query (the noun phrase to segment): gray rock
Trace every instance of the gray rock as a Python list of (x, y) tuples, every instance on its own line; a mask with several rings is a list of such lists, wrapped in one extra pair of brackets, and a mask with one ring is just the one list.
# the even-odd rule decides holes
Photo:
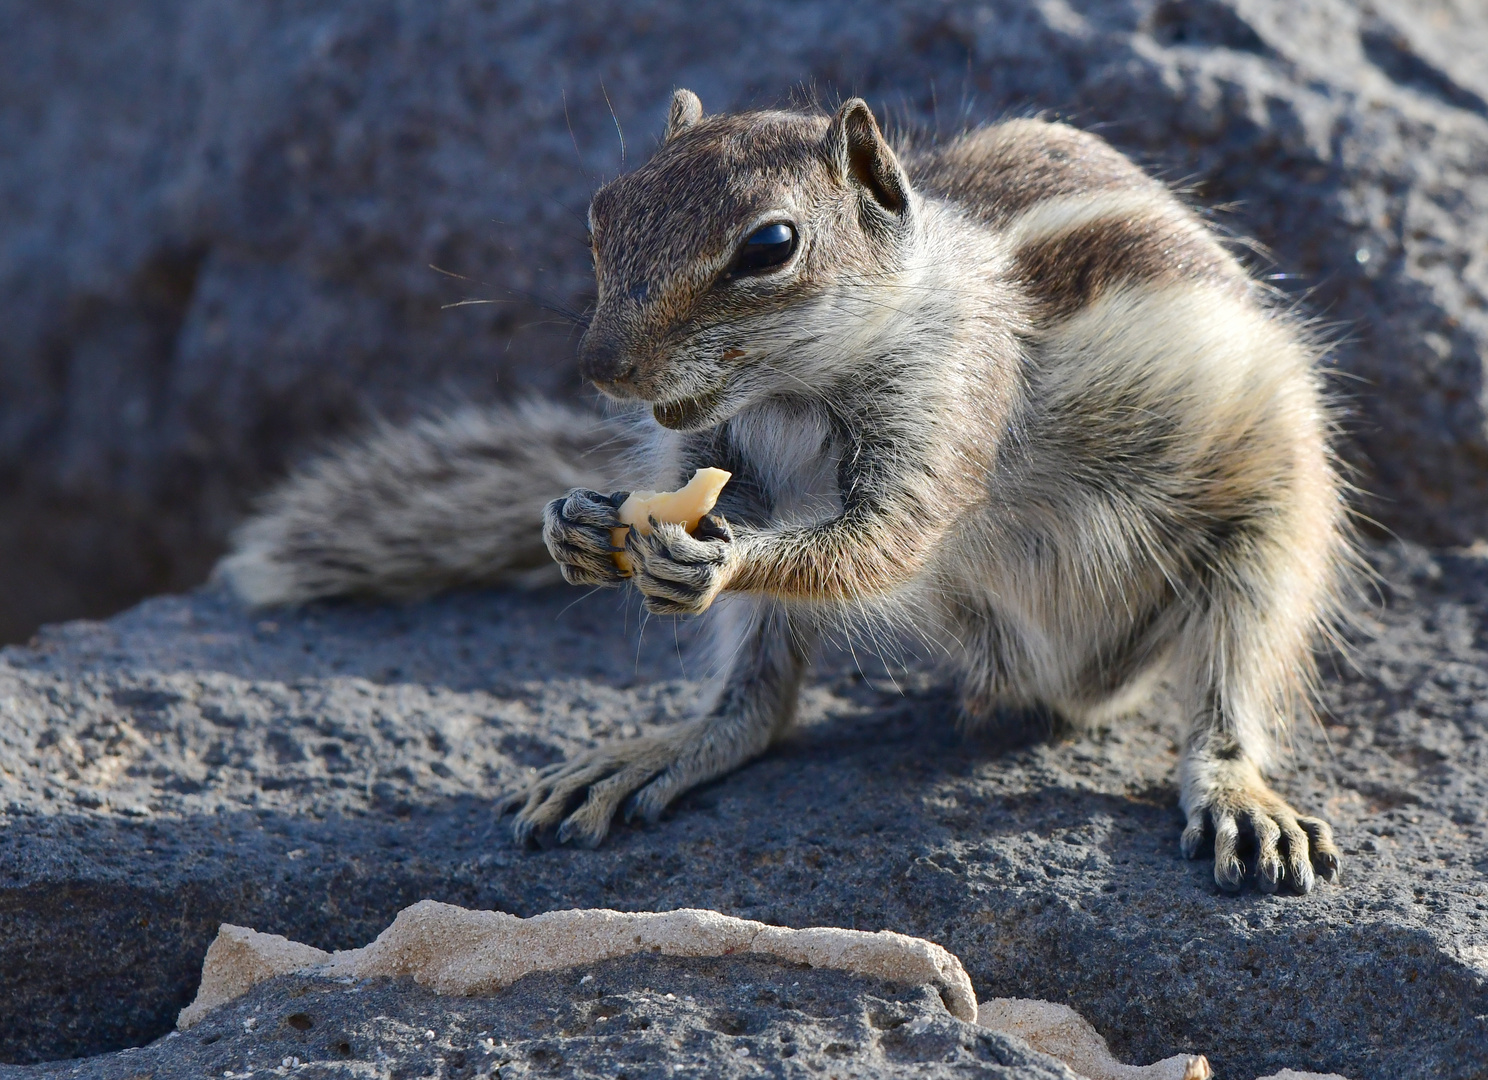
[(1479, 1076), (1488, 1055), (1488, 887), (1483, 876), (1488, 799), (1488, 559), (1398, 547), (1375, 553), (1384, 577), (1377, 631), (1328, 677), (1326, 723), (1297, 733), (1298, 761), (1279, 781), (1287, 797), (1332, 819), (1347, 856), (1342, 884), (1305, 897), (1219, 894), (1208, 862), (1180, 858), (1173, 781), (1176, 729), (1164, 718), (1047, 741), (1038, 718), (1011, 718), (998, 730), (958, 735), (952, 702), (921, 664), (831, 652), (806, 694), (801, 728), (763, 759), (686, 797), (653, 829), (619, 827), (600, 851), (517, 851), (493, 801), (529, 770), (601, 740), (677, 720), (698, 695), (697, 671), (685, 664), (687, 624), (640, 619), (618, 594), (566, 590), (458, 595), (404, 609), (321, 603), (296, 614), (249, 616), (212, 591), (153, 600), (111, 621), (48, 628), (33, 647), (0, 652), (0, 1061), (25, 1063), (143, 1044), (164, 1034), (193, 995), (204, 950), (223, 920), (335, 950), (367, 943), (406, 905), (424, 898), (527, 915), (568, 906), (657, 911), (691, 905), (783, 925), (891, 929), (936, 940), (962, 959), (980, 996), (1036, 997), (1071, 1004), (1093, 1022), (1123, 1061), (1148, 1062), (1180, 1052), (1206, 1052), (1221, 1076), (1245, 1079), (1287, 1067), (1339, 1072), (1354, 1079)]
[[(295, 1077), (369, 1076), (438, 1076), (443, 1080), (540, 1075), (613, 1079), (789, 1077), (893, 1078), (910, 1074), (930, 1080), (1071, 1080), (1071, 1072), (1017, 1040), (953, 1018), (930, 987), (906, 989), (838, 973), (741, 958), (713, 960), (631, 957), (569, 971), (530, 975), (490, 998), (439, 997), (408, 980), (341, 981), (297, 976), (279, 977), (215, 1012), (187, 1033), (173, 1033), (144, 1048), (101, 1056), (83, 1063), (84, 1074), (97, 1080), (133, 1080), (143, 1074), (159, 1079), (257, 1075), (286, 1066)], [(73, 1062), (27, 1067), (0, 1067), (0, 1080), (40, 1080), (75, 1076)]]
[[(945, 132), (1010, 111), (1055, 110), (1104, 134), (1227, 211), (1219, 221), (1270, 246), (1285, 289), (1337, 329), (1340, 389), (1353, 398), (1349, 455), (1380, 500), (1370, 512), (1405, 536), (1458, 544), (1488, 533), (1488, 450), (1483, 363), (1488, 327), (1488, 13), (1464, 0), (917, 0), (867, 6), (836, 0), (713, 0), (698, 2), (315, 0), (290, 6), (175, 0), (15, 1), (0, 16), (0, 325), (0, 640), (17, 640), (41, 621), (112, 611), (141, 596), (201, 581), (249, 493), (372, 408), (400, 413), (436, 397), (578, 392), (568, 319), (590, 296), (581, 215), (593, 185), (649, 152), (673, 85), (693, 86), (711, 110), (774, 103), (799, 85), (863, 96), (907, 123)], [(495, 303), (443, 309), (466, 297)]]

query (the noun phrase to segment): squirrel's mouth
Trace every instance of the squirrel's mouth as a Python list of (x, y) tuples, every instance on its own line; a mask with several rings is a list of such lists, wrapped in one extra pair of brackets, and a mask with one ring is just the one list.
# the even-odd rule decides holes
[(668, 429), (683, 431), (700, 427), (708, 420), (722, 397), (722, 388), (671, 402), (653, 404), (653, 415), (657, 422)]

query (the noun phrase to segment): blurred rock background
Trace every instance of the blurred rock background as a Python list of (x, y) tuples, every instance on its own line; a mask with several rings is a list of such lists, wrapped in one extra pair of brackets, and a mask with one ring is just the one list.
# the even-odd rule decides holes
[(353, 5), (319, 0), (15, 0), (0, 7), (0, 641), (24, 639), (40, 622), (115, 611), (144, 595), (200, 582), (253, 494), (321, 444), (377, 411), (397, 417), (461, 397), (483, 400), (532, 392), (577, 396), (573, 323), (590, 290), (581, 219), (590, 189), (650, 152), (673, 86), (693, 87), (711, 111), (774, 104), (794, 93), (863, 97), (901, 123), (950, 135), (971, 122), (1041, 110), (1096, 129), (1215, 208), (1217, 222), (1268, 247), (1279, 287), (1303, 302), (1338, 341), (1336, 387), (1350, 399), (1346, 450), (1377, 522), (1412, 540), (1456, 546), (1488, 534), (1488, 63), (1488, 10), (1477, 0), (909, 0), (871, 5), (780, 0), (371, 0)]

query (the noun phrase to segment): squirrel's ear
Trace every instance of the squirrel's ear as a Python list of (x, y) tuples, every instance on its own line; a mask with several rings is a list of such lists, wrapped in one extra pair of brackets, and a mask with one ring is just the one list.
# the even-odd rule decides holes
[(898, 216), (908, 205), (908, 180), (896, 156), (884, 138), (870, 109), (862, 98), (853, 98), (843, 104), (833, 118), (826, 137), (826, 147), (829, 159), (834, 163), (842, 180), (862, 185), (885, 210)]
[(670, 105), (664, 141), (669, 141), (702, 118), (703, 114), (701, 102), (697, 95), (690, 90), (678, 88), (674, 91)]

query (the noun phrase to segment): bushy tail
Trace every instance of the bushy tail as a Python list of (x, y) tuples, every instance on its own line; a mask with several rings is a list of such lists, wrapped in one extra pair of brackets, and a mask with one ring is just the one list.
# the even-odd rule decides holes
[(607, 491), (624, 472), (622, 461), (635, 445), (626, 427), (596, 414), (549, 402), (533, 401), (513, 406), (468, 407), (399, 427), (383, 422), (367, 436), (340, 446), (273, 489), (234, 535), (231, 550), (213, 574), (254, 606), (286, 604), (339, 595), (370, 595), (404, 599), (420, 597), (448, 587), (561, 580), (540, 538), (543, 505), (575, 486)]

